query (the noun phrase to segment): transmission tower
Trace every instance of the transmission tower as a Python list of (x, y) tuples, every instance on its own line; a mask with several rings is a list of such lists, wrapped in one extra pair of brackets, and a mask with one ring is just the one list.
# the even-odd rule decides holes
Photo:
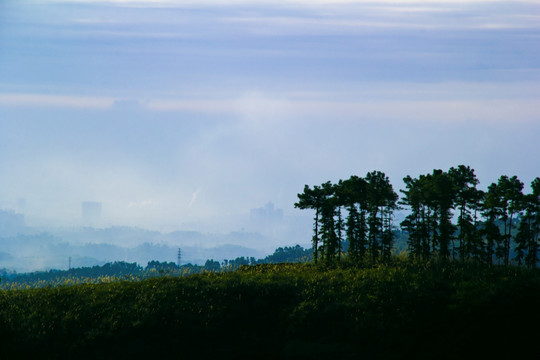
[(181, 266), (181, 248), (178, 248), (177, 261), (177, 265), (180, 266)]

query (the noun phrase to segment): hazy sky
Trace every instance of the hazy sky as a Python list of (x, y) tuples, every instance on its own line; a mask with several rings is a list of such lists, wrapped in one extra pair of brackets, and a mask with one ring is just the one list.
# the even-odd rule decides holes
[(293, 205), (304, 184), (317, 184), (375, 170), (385, 171), (396, 188), (402, 187), (402, 178), (462, 164), (473, 166), (484, 187), (503, 174), (516, 175), (528, 185), (540, 172), (540, 1), (264, 1), (51, 1), (0, 0), (0, 208), (14, 208), (18, 198), (26, 198), (29, 215), (38, 214), (52, 221), (75, 221), (80, 218), (80, 201), (103, 201), (103, 216), (112, 223), (167, 229), (182, 228), (183, 224), (241, 214), (272, 201), (287, 214), (298, 214)]

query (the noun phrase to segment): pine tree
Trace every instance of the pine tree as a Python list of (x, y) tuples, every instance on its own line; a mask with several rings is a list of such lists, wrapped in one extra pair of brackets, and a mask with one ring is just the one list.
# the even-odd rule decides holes
[(491, 265), (493, 264), (493, 256), (496, 255), (497, 257), (496, 246), (502, 242), (503, 238), (498, 225), (498, 220), (503, 212), (501, 196), (498, 185), (496, 183), (492, 183), (488, 188), (482, 208), (482, 214), (485, 219), (483, 228), (481, 232), (485, 240), (484, 243), (484, 254), (483, 258), (485, 263)]
[(438, 246), (438, 255), (441, 260), (448, 260), (450, 257), (450, 246), (453, 239), (453, 235), (455, 231), (455, 227), (451, 221), (452, 215), (451, 211), (454, 205), (455, 193), (452, 178), (444, 171), (435, 169), (432, 174), (427, 177), (428, 200), (432, 207), (436, 216), (434, 224), (435, 224), (433, 244)]
[(540, 178), (536, 178), (531, 184), (532, 194), (523, 195), (522, 208), (524, 212), (520, 219), (519, 229), (515, 238), (516, 246), (516, 260), (520, 266), (523, 260), (528, 267), (535, 267), (538, 261), (538, 254), (540, 226)]
[(333, 200), (336, 208), (335, 210), (337, 218), (336, 220), (337, 254), (338, 261), (341, 260), (342, 250), (343, 237), (343, 233), (345, 229), (345, 223), (342, 216), (342, 208), (346, 206), (348, 201), (347, 196), (345, 193), (344, 188), (343, 181), (339, 180), (338, 184), (334, 185), (333, 190), (334, 195)]
[(400, 190), (404, 195), (400, 202), (401, 205), (409, 206), (410, 210), (410, 214), (406, 216), (400, 225), (403, 231), (407, 232), (408, 236), (408, 246), (409, 254), (412, 258), (419, 259), (423, 257), (422, 244), (422, 235), (421, 231), (422, 219), (422, 212), (424, 205), (422, 199), (422, 193), (419, 188), (419, 183), (418, 179), (413, 179), (411, 176), (407, 175), (403, 180), (405, 184), (406, 190)]
[(318, 258), (320, 238), (319, 229), (319, 223), (324, 202), (324, 198), (322, 189), (316, 185), (312, 190), (308, 185), (305, 185), (303, 193), (298, 194), (299, 201), (293, 205), (300, 209), (311, 209), (315, 210), (314, 223), (314, 234), (312, 238), (312, 244), (314, 257), (314, 261), (317, 262)]
[(367, 185), (367, 192), (366, 196), (367, 202), (368, 216), (367, 220), (369, 232), (368, 240), (369, 246), (369, 250), (374, 261), (381, 257), (381, 253), (385, 259), (390, 254), (391, 246), (393, 242), (393, 234), (391, 230), (391, 224), (385, 223), (385, 217), (391, 217), (396, 205), (398, 197), (393, 188), (387, 176), (383, 173), (379, 171), (374, 171), (367, 174), (365, 178)]
[(516, 178), (516, 176), (509, 178), (503, 175), (499, 179), (497, 184), (501, 197), (502, 212), (500, 218), (504, 226), (504, 233), (503, 238), (498, 247), (497, 252), (499, 256), (503, 261), (505, 265), (509, 265), (509, 259), (512, 240), (512, 231), (514, 227), (513, 221), (515, 215), (521, 211), (522, 201), (523, 193), (522, 195), (523, 183)]
[(347, 209), (348, 213), (346, 221), (346, 236), (349, 243), (349, 247), (348, 252), (354, 260), (358, 260), (365, 255), (367, 243), (366, 238), (367, 233), (366, 220), (366, 194), (367, 184), (365, 180), (357, 176), (352, 176), (341, 183), (341, 195), (343, 198), (343, 202)]
[(472, 213), (479, 198), (479, 193), (476, 186), (479, 182), (475, 175), (473, 170), (468, 166), (460, 165), (456, 168), (452, 167), (448, 173), (453, 181), (455, 196), (455, 204), (457, 205), (459, 213), (457, 224), (459, 229), (458, 236), (459, 243), (457, 249), (459, 254), (459, 258), (463, 261), (471, 256), (474, 251), (476, 234), (475, 223)]
[(484, 249), (483, 244), (482, 233), (480, 227), (480, 223), (479, 219), (485, 199), (486, 195), (484, 191), (476, 189), (472, 193), (470, 200), (473, 201), (470, 203), (473, 221), (472, 236), (466, 242), (467, 251), (474, 260), (480, 261), (483, 256), (483, 251)]

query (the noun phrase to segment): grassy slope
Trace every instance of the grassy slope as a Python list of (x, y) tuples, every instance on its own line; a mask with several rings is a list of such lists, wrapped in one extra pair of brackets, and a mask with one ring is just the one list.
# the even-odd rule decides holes
[(351, 267), (324, 269), (305, 264), (283, 265), (261, 265), (230, 273), (197, 275), (180, 278), (159, 278), (141, 281), (0, 292), (0, 353), (4, 359), (32, 355), (42, 358), (184, 358), (188, 353), (203, 358), (225, 357), (256, 358), (422, 358), (455, 359), (472, 356), (479, 358), (540, 358), (539, 326), (540, 322), (540, 272), (514, 268), (486, 268), (471, 266), (414, 265), (403, 262), (394, 265), (360, 269)]

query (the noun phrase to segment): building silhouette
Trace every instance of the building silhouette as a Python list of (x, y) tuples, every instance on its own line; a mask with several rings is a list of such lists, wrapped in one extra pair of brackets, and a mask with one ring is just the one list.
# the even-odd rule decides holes
[(25, 227), (25, 222), (24, 215), (18, 214), (11, 210), (0, 210), (0, 236), (13, 236), (24, 231)]
[(102, 203), (100, 202), (84, 201), (82, 203), (81, 210), (82, 222), (84, 226), (95, 226), (99, 225), (101, 221)]
[(272, 202), (268, 202), (264, 207), (251, 209), (250, 214), (251, 220), (258, 222), (272, 223), (281, 221), (283, 218), (283, 210), (275, 208), (274, 204)]
[(253, 231), (259, 232), (265, 235), (276, 235), (278, 231), (279, 231), (283, 224), (283, 210), (275, 207), (273, 203), (269, 202), (264, 206), (259, 208), (255, 208), (250, 210), (250, 223), (249, 228)]

